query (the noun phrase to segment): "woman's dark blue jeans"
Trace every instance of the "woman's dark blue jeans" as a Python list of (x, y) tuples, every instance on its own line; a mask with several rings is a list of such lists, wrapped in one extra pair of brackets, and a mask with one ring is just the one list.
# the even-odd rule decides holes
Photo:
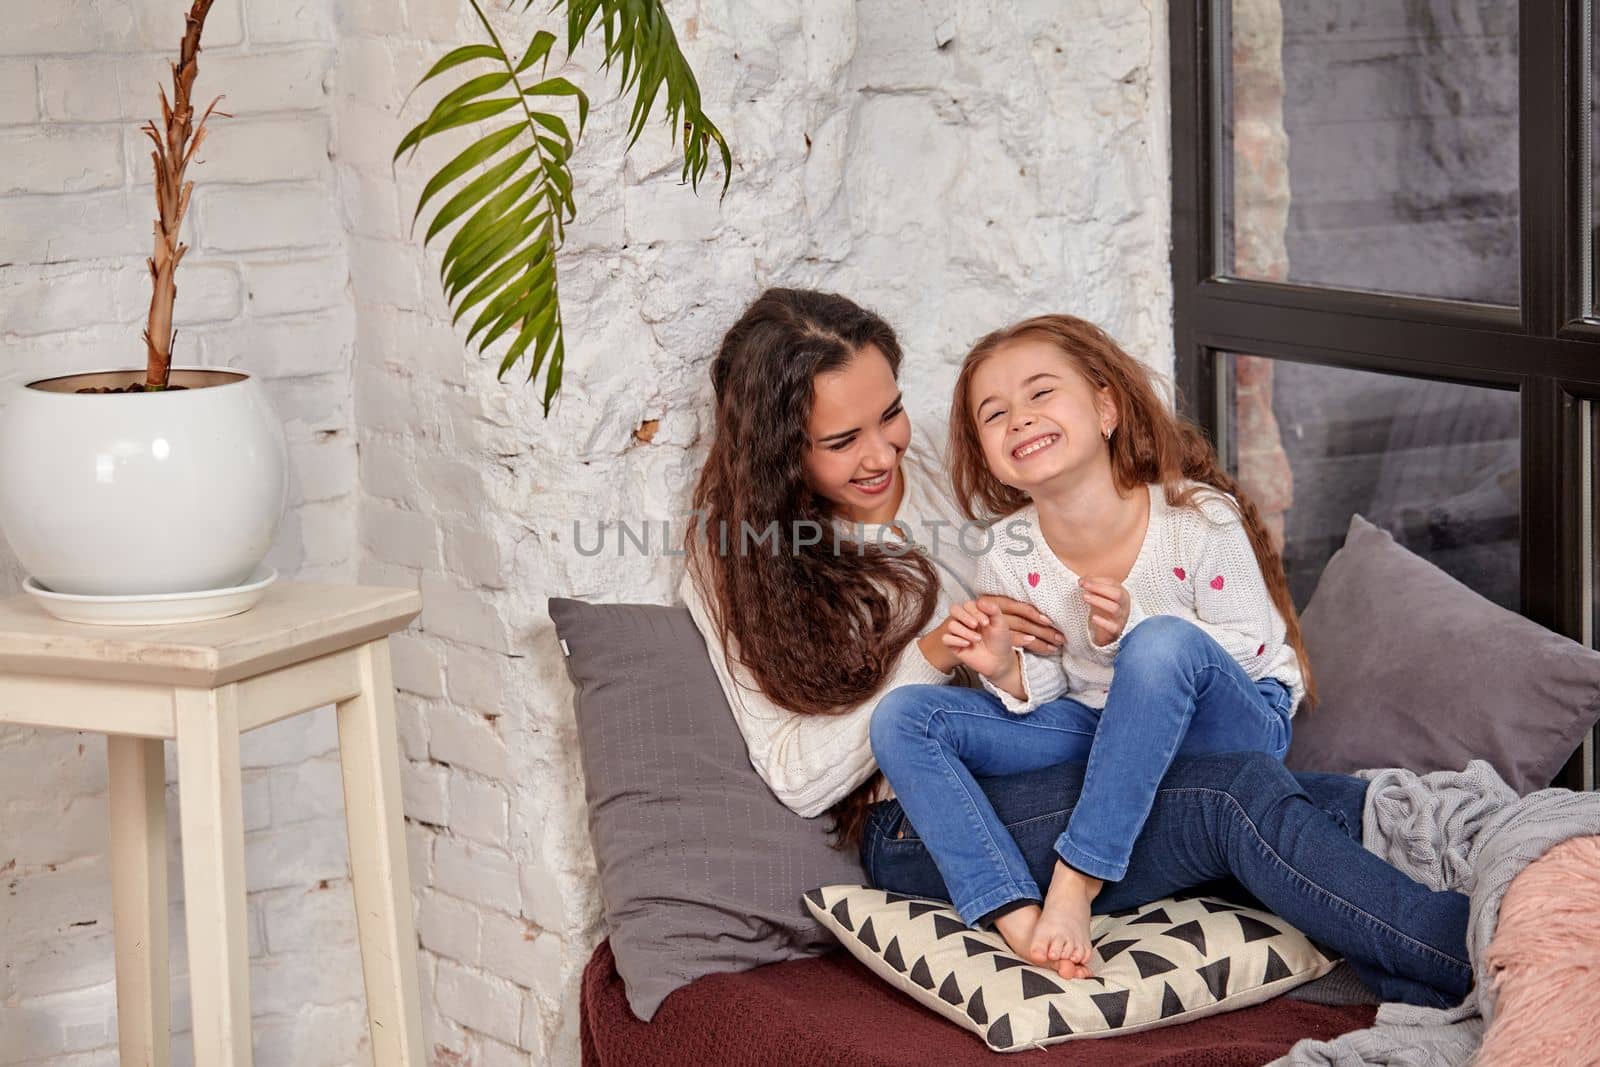
[[(1462, 893), (1431, 891), (1362, 847), (1360, 840), (1366, 780), (1344, 775), (1291, 773), (1271, 756), (1259, 753), (1224, 753), (1176, 759), (1162, 780), (1148, 818), (1135, 843), (1126, 876), (1104, 885), (1091, 908), (1096, 915), (1137, 906), (1186, 890), (1200, 889), (1264, 907), (1351, 963), (1364, 983), (1382, 999), (1442, 1008), (1459, 1003), (1472, 986), (1472, 972), (1466, 947), (1468, 900)], [(1035, 883), (1046, 887), (1058, 858), (1054, 846), (1070, 817), (1082, 787), (1084, 764), (1071, 763), (1015, 775), (977, 779), (977, 784), (1022, 853)], [(943, 878), (895, 799), (873, 805), (861, 847), (862, 862), (874, 887), (899, 893), (949, 901)]]

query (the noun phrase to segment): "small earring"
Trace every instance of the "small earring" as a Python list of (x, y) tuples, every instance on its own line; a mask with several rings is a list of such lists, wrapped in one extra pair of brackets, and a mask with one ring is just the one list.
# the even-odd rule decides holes
[(1106, 442), (1109, 443), (1114, 433), (1115, 427), (1111, 427), (1103, 431), (1103, 435)]

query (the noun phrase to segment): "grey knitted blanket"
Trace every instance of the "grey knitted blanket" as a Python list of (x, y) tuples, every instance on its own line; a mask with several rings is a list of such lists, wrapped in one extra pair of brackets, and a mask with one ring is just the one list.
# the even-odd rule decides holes
[(1424, 775), (1397, 769), (1360, 772), (1371, 781), (1364, 806), (1363, 839), (1366, 848), (1432, 889), (1454, 890), (1470, 895), (1468, 946), (1474, 969), (1474, 989), (1460, 1005), (1449, 1009), (1432, 1009), (1397, 1003), (1381, 1005), (1372, 1028), (1348, 1033), (1328, 1042), (1302, 1041), (1268, 1067), (1443, 1067), (1468, 1064), (1475, 1054), (1495, 1009), (1494, 992), (1486, 981), (1485, 954), (1495, 928), (1502, 899), (1514, 876), (1555, 845), (1577, 836), (1600, 834), (1600, 794), (1548, 788), (1520, 799), (1486, 761), (1474, 760), (1461, 772), (1436, 772)]

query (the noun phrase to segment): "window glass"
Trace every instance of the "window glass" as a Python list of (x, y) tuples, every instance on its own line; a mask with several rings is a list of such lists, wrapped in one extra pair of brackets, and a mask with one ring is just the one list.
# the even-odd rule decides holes
[(1391, 0), (1218, 0), (1231, 43), (1223, 79), (1221, 271), (1235, 277), (1515, 305), (1519, 291), (1518, 64), (1518, 5), (1496, 0), (1402, 3)]
[(1279, 540), (1295, 604), (1304, 607), (1329, 557), (1342, 545), (1352, 515), (1358, 514), (1391, 532), (1398, 542), (1498, 604), (1515, 612), (1520, 605), (1520, 407), (1514, 392), (1248, 356), (1222, 356), (1224, 458)]

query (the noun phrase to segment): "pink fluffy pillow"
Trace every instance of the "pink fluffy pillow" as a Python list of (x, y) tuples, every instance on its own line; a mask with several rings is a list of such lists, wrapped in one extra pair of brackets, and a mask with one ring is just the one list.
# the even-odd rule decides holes
[(1567, 840), (1530, 865), (1512, 881), (1501, 906), (1496, 931), (1485, 955), (1495, 1007), (1476, 1063), (1486, 1067), (1582, 1067), (1600, 1062), (1596, 1046), (1596, 1018), (1600, 1013), (1600, 851), (1600, 837), (1589, 836)]

